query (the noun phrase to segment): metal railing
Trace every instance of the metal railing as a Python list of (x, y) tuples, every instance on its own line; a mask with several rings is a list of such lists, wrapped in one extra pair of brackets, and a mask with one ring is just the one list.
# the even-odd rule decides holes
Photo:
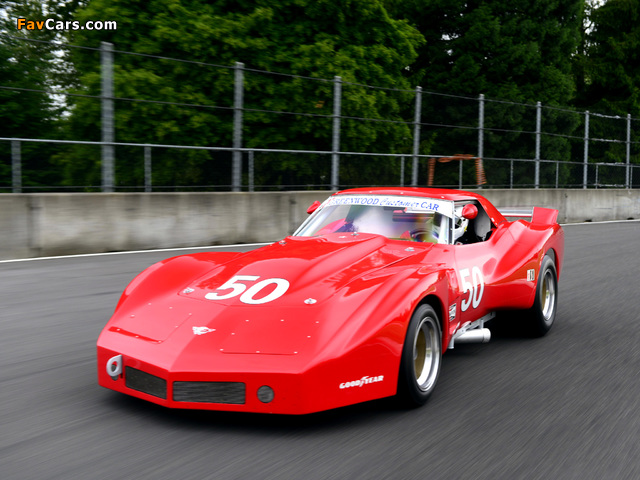
[[(94, 190), (99, 189), (104, 192), (111, 192), (115, 190), (152, 192), (169, 189), (184, 190), (229, 190), (238, 191), (245, 190), (251, 192), (259, 190), (307, 188), (332, 189), (363, 186), (363, 184), (337, 184), (337, 175), (339, 171), (333, 162), (340, 158), (344, 162), (356, 157), (377, 157), (378, 159), (395, 160), (397, 173), (397, 177), (391, 181), (383, 181), (379, 185), (418, 186), (427, 184), (417, 180), (418, 161), (433, 158), (441, 158), (436, 155), (377, 153), (300, 150), (215, 147), (180, 145), (94, 142), (0, 137), (0, 141), (11, 141), (13, 170), (11, 192), (16, 193), (27, 192), (31, 190)], [(22, 185), (20, 152), (22, 142), (61, 144), (73, 144), (118, 147), (136, 147), (142, 150), (144, 169), (144, 181), (142, 185), (122, 186), (115, 189), (105, 183), (101, 186), (90, 185), (57, 187), (26, 187)], [(619, 188), (637, 188), (640, 181), (640, 165), (602, 162), (590, 163), (544, 160), (492, 158), (485, 158), (485, 160), (500, 164), (509, 172), (507, 183), (486, 185), (495, 188)], [(246, 181), (244, 185), (229, 184), (215, 185), (175, 185), (165, 186), (153, 184), (152, 149), (199, 150), (218, 152), (232, 152), (235, 160), (242, 166), (246, 158)], [(256, 185), (255, 174), (256, 156), (273, 153), (297, 155), (311, 155), (327, 157), (331, 163), (331, 183), (320, 180), (315, 183), (300, 184)], [(542, 184), (528, 184), (516, 181), (514, 174), (518, 165), (535, 170), (535, 177), (539, 179), (540, 169), (547, 167), (548, 176), (552, 180)], [(581, 183), (559, 183), (560, 169), (563, 165), (581, 171), (585, 180)], [(437, 184), (449, 188), (477, 188), (478, 184), (466, 184), (462, 182), (463, 165), (461, 161), (459, 167), (458, 183)], [(372, 181), (365, 185), (376, 185)]]
[[(0, 188), (16, 193), (38, 189), (99, 189), (104, 192), (119, 190), (151, 191), (172, 188), (247, 190), (278, 188), (325, 188), (335, 190), (342, 187), (371, 184), (375, 182), (416, 186), (424, 183), (425, 159), (445, 157), (457, 153), (471, 154), (483, 160), (489, 186), (505, 188), (602, 188), (606, 187), (635, 188), (640, 187), (640, 145), (637, 119), (542, 105), (540, 101), (534, 105), (485, 98), (483, 94), (476, 98), (423, 91), (420, 86), (413, 90), (386, 88), (346, 82), (338, 76), (331, 79), (320, 79), (249, 69), (239, 62), (232, 67), (194, 62), (201, 65), (233, 71), (233, 106), (202, 105), (114, 96), (114, 54), (148, 57), (152, 56), (114, 50), (113, 45), (103, 42), (100, 49), (101, 79), (101, 95), (85, 95), (39, 90), (40, 93), (85, 97), (101, 101), (101, 141), (6, 137), (0, 137), (0, 142), (11, 142), (11, 184), (3, 186), (0, 177)], [(117, 127), (115, 120), (116, 101), (179, 105), (183, 107), (220, 109), (233, 113), (231, 142), (229, 146), (181, 145), (157, 143), (117, 142)], [(101, 185), (63, 186), (23, 186), (23, 147), (25, 143), (60, 145), (88, 145), (100, 148)], [(278, 75), (289, 78), (332, 84), (332, 114), (283, 111), (249, 107), (245, 104), (246, 72), (256, 75)], [(326, 149), (245, 148), (246, 113), (263, 113), (294, 116), (302, 120), (312, 117), (326, 119), (331, 125)], [(230, 179), (217, 185), (156, 185), (153, 180), (153, 152), (167, 149), (230, 153)], [(405, 126), (412, 135), (397, 152), (364, 152), (342, 151), (346, 123), (377, 122)], [(385, 94), (397, 94), (414, 99), (405, 105), (405, 115), (412, 115), (411, 121), (400, 118), (370, 118), (351, 116), (343, 108), (344, 87), (383, 90)], [(257, 180), (257, 171), (269, 168), (259, 162), (264, 158), (272, 158), (273, 154), (306, 156), (311, 160), (321, 158), (316, 176), (305, 182), (265, 183)], [(116, 185), (115, 174), (118, 150), (124, 147), (139, 149), (141, 154), (127, 154), (127, 162), (143, 162), (144, 179), (133, 185)], [(344, 169), (367, 158), (391, 173), (359, 179), (355, 175), (344, 176)], [(439, 185), (462, 188), (478, 185), (468, 181), (471, 170), (460, 161), (457, 166), (457, 183), (450, 180), (456, 176), (451, 166), (440, 167), (449, 181)], [(517, 116), (532, 122), (532, 129), (513, 129), (505, 118)], [(522, 147), (512, 159), (503, 145)], [(560, 159), (568, 150), (571, 158), (582, 157), (581, 161)], [(0, 86), (0, 88), (18, 92), (28, 89)], [(607, 138), (599, 136), (598, 132), (614, 132)], [(186, 60), (157, 57), (182, 63)], [(614, 155), (615, 162), (606, 161)]]

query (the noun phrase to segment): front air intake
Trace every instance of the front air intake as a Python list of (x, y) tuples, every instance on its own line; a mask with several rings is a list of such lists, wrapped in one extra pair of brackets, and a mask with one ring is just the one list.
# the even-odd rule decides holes
[(227, 404), (244, 404), (246, 387), (244, 383), (236, 382), (185, 382), (179, 381), (173, 383), (173, 400), (180, 402), (212, 403)]
[(161, 378), (131, 367), (125, 367), (125, 383), (126, 387), (163, 399), (167, 399), (167, 381)]

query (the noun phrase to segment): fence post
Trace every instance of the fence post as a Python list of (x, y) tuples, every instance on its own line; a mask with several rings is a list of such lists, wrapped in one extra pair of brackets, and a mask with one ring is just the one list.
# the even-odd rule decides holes
[(240, 191), (241, 185), (242, 151), (238, 150), (242, 147), (243, 110), (244, 68), (244, 64), (240, 62), (236, 62), (235, 67), (234, 90), (234, 116), (233, 139), (232, 179), (232, 191), (236, 192)]
[(101, 117), (102, 139), (101, 155), (102, 169), (102, 192), (114, 192), (114, 186), (114, 108), (113, 99), (114, 95), (113, 82), (113, 43), (101, 42), (100, 50), (101, 54)]
[(584, 157), (583, 162), (584, 160), (583, 173), (583, 189), (587, 189), (588, 169), (588, 163), (589, 141), (589, 111), (585, 111), (585, 119), (584, 142)]
[(540, 175), (540, 152), (541, 130), (541, 103), (539, 100), (536, 104), (536, 130), (535, 153), (535, 179), (534, 183), (535, 185), (535, 189), (539, 189)]
[(331, 190), (338, 190), (339, 182), (339, 162), (340, 140), (341, 98), (342, 82), (341, 77), (335, 75), (334, 80), (333, 111), (332, 151), (331, 178)]
[(404, 186), (405, 165), (405, 157), (403, 156), (401, 156), (400, 182), (400, 186)]
[(249, 192), (253, 192), (254, 190), (254, 152), (252, 149), (248, 154), (248, 188)]
[[(421, 108), (422, 88), (417, 85), (416, 90), (414, 125), (413, 150), (412, 179), (411, 185), (415, 188), (418, 184), (418, 172), (420, 136)], [(403, 168), (404, 166), (404, 156), (403, 158)]]
[[(484, 107), (485, 99), (484, 94), (479, 94), (479, 106), (478, 129), (478, 152), (477, 157), (483, 162), (484, 150), (484, 115), (485, 117)], [(462, 189), (462, 181), (463, 171), (462, 166), (463, 162), (460, 160), (459, 171), (459, 188)], [(481, 188), (481, 186), (479, 185), (476, 187)]]
[(513, 185), (514, 167), (514, 161), (512, 160), (510, 160), (510, 189), (513, 189)]
[(17, 140), (12, 140), (11, 143), (12, 169), (12, 193), (21, 193), (22, 189), (21, 148), (21, 143)]
[(151, 147), (146, 145), (144, 148), (144, 172), (145, 192), (152, 192), (152, 168)]
[(626, 150), (626, 188), (632, 188), (630, 181), (630, 161), (631, 131), (631, 116), (629, 113), (627, 116), (627, 127)]

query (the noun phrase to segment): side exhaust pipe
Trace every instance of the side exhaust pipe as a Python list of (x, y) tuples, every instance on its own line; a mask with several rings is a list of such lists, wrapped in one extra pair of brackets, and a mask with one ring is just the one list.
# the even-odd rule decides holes
[(476, 329), (468, 330), (458, 336), (452, 338), (449, 346), (450, 350), (454, 348), (454, 343), (466, 344), (475, 343), (488, 343), (491, 338), (491, 331), (486, 328), (478, 328)]
[(455, 339), (456, 343), (488, 343), (491, 338), (491, 331), (486, 328), (480, 328), (467, 331)]
[(490, 329), (484, 328), (484, 324), (492, 319), (496, 316), (496, 312), (491, 312), (472, 322), (465, 323), (452, 337), (448, 345), (448, 349), (453, 349), (455, 343), (486, 343), (490, 341), (491, 337)]

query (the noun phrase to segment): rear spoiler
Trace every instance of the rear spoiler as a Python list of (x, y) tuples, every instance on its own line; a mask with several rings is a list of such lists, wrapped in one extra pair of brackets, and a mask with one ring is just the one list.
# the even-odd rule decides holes
[(510, 218), (518, 217), (518, 218), (522, 217), (531, 218), (533, 215), (533, 207), (504, 207), (498, 209), (501, 214), (505, 217)]
[(554, 209), (539, 207), (505, 207), (503, 208), (499, 208), (499, 212), (505, 217), (510, 218), (531, 218), (531, 223), (534, 224), (548, 225), (557, 223), (558, 210)]

